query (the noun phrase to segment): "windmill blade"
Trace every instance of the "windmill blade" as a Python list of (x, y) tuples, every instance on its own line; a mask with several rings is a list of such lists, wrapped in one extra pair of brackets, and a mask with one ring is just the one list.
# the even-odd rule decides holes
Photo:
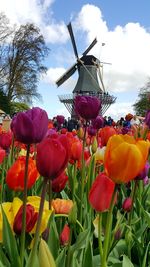
[(101, 64), (105, 64), (112, 65), (112, 63), (100, 61)]
[(78, 58), (78, 54), (76, 45), (74, 36), (71, 23), (70, 22), (67, 26), (71, 39), (74, 51), (76, 58)]
[(69, 79), (71, 75), (73, 75), (77, 68), (77, 63), (75, 63), (72, 67), (67, 70), (56, 82), (56, 83), (58, 87), (62, 84), (68, 79)]
[(91, 44), (89, 46), (84, 52), (82, 55), (84, 56), (87, 55), (87, 54), (93, 47), (97, 42), (97, 41), (96, 37)]

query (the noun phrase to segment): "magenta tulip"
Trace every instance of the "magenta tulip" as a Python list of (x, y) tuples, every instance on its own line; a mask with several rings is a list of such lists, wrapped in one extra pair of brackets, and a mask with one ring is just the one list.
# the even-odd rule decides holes
[(13, 118), (11, 128), (17, 141), (27, 144), (37, 143), (41, 142), (44, 137), (45, 137), (48, 127), (48, 117), (47, 112), (37, 107), (35, 107), (25, 112), (21, 112), (19, 113)]

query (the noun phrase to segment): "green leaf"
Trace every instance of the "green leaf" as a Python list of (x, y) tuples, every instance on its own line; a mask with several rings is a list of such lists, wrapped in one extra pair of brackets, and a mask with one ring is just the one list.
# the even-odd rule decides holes
[[(71, 266), (74, 267), (80, 267), (80, 266), (75, 255), (75, 253), (72, 258)], [(91, 267), (90, 264), (89, 266)]]
[(66, 263), (66, 248), (64, 248), (59, 254), (59, 255), (56, 260), (56, 266), (59, 267), (65, 267)]
[(123, 257), (123, 262), (122, 267), (134, 267), (134, 266), (130, 260), (125, 254)]
[(93, 255), (93, 266), (96, 267), (100, 267), (100, 256), (99, 255), (95, 255), (94, 257)]
[(144, 216), (149, 228), (150, 228), (150, 213), (149, 213), (146, 211), (144, 209), (140, 202), (138, 201), (139, 204), (142, 210)]
[(89, 231), (88, 229), (84, 231), (79, 234), (78, 236), (75, 244), (71, 246), (72, 253), (76, 252), (75, 251), (86, 247), (86, 241), (88, 240), (89, 236)]
[[(40, 267), (39, 264), (39, 259), (37, 253), (35, 253), (34, 258), (34, 262), (32, 262), (32, 267)], [(32, 250), (31, 250), (28, 260), (25, 266), (27, 267), (31, 267), (31, 260)]]
[(127, 254), (127, 245), (125, 241), (125, 240), (122, 239), (120, 240), (119, 241), (112, 251), (111, 250), (110, 256), (115, 258), (118, 259), (122, 256), (122, 255)]
[(147, 255), (149, 250), (150, 242), (149, 242), (147, 246), (147, 247), (144, 257), (142, 264), (142, 267), (146, 267), (146, 263)]
[(91, 242), (88, 242), (88, 244), (85, 250), (84, 256), (83, 263), (82, 267), (87, 267), (88, 266), (93, 267), (93, 254)]
[(11, 263), (11, 267), (20, 267), (20, 257), (18, 252), (17, 245), (15, 238), (12, 232), (11, 228), (4, 211), (2, 207), (3, 223), (3, 244), (10, 259)]
[(56, 224), (54, 218), (53, 219), (50, 224), (50, 232), (48, 240), (48, 242), (47, 242), (51, 252), (55, 260), (57, 258), (59, 249), (59, 236), (57, 230)]
[(1, 245), (0, 246), (0, 255), (1, 263), (5, 265), (4, 266), (10, 267), (10, 263), (6, 255), (5, 254), (5, 253)]
[(0, 259), (0, 267), (7, 267), (7, 265), (4, 265), (1, 261)]

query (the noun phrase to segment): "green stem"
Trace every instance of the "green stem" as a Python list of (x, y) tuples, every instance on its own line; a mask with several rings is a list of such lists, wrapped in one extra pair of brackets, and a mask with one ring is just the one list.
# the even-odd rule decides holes
[[(56, 219), (57, 218), (60, 217), (64, 217), (68, 218), (68, 215), (66, 214), (55, 214)], [(84, 229), (80, 222), (77, 220), (76, 221), (76, 222), (81, 229), (83, 232), (84, 230)]]
[(25, 245), (25, 241), (26, 225), (26, 212), (27, 196), (27, 192), (28, 176), (28, 166), (29, 158), (30, 148), (30, 144), (28, 144), (27, 147), (26, 159), (25, 166), (24, 183), (23, 200), (23, 208), (22, 221), (22, 225), (21, 242), (21, 247), (20, 251), (21, 265), (23, 267), (24, 265), (24, 257)]
[(43, 211), (45, 199), (47, 184), (47, 179), (44, 178), (43, 182), (43, 186), (42, 191), (40, 204), (38, 216), (36, 229), (35, 234), (34, 242), (33, 247), (31, 251), (31, 252), (28, 264), (27, 266), (29, 267), (34, 266), (34, 263), (37, 250), (39, 240), (40, 230), (42, 218)]
[(99, 215), (98, 226), (98, 238), (99, 248), (100, 256), (100, 260), (102, 260), (103, 253), (102, 242), (101, 238), (102, 236), (102, 214), (100, 211)]
[(12, 138), (12, 143), (10, 155), (11, 165), (14, 161), (14, 140), (15, 142), (14, 138), (14, 134)]
[[(133, 206), (135, 198), (137, 187), (138, 180), (137, 182), (137, 179), (134, 183), (134, 184), (132, 192), (132, 197), (131, 195), (132, 201), (131, 208), (128, 221), (128, 225), (130, 228), (131, 224), (131, 223), (133, 215)], [(128, 256), (130, 260), (131, 258), (131, 251), (130, 240), (128, 242), (127, 250), (128, 252)]]
[(49, 210), (51, 210), (52, 194), (52, 182), (49, 178), (48, 185), (49, 185), (48, 189), (49, 195), (48, 193), (49, 199)]
[(5, 174), (5, 170), (6, 162), (7, 158), (5, 157), (2, 164), (2, 168), (1, 181), (1, 185), (0, 194), (1, 192), (0, 199), (0, 203), (2, 204), (3, 203), (3, 199), (4, 185)]
[(134, 183), (132, 194), (131, 199), (132, 197), (132, 203), (130, 212), (129, 217), (128, 224), (130, 227), (132, 218), (133, 212), (133, 205), (135, 198), (136, 191), (137, 189), (137, 185), (138, 181), (136, 180)]
[(86, 134), (87, 124), (87, 120), (86, 123), (84, 131), (83, 143), (82, 152), (82, 163), (81, 178), (81, 193), (80, 198), (81, 202), (80, 209), (80, 221), (82, 225), (82, 217), (83, 205), (82, 207), (83, 202), (84, 190), (85, 174), (85, 165), (84, 156), (84, 152), (86, 140)]
[(117, 186), (116, 188), (116, 185), (112, 196), (109, 212), (108, 210), (106, 225), (105, 236), (104, 244), (103, 253), (103, 254), (101, 267), (107, 267), (107, 259), (108, 249), (109, 245), (110, 237), (112, 222), (112, 213), (114, 205), (114, 201), (116, 193)]
[(75, 200), (75, 189), (76, 181), (77, 167), (78, 162), (76, 161), (75, 160), (74, 169), (74, 175), (72, 179), (72, 185), (73, 183), (72, 192), (72, 199), (74, 203)]
[(68, 267), (72, 266), (70, 265), (71, 257), (71, 249), (70, 251), (71, 247), (72, 235), (73, 229), (71, 225), (70, 228), (70, 233), (68, 247), (67, 260), (67, 267)]

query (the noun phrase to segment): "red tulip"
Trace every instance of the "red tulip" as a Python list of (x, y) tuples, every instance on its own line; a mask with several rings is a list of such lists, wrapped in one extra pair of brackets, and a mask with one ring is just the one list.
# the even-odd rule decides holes
[(64, 172), (60, 174), (56, 179), (52, 180), (52, 191), (55, 192), (60, 192), (64, 189), (66, 184), (68, 180), (68, 177), (65, 172)]
[(61, 245), (65, 246), (66, 245), (69, 243), (70, 233), (70, 229), (68, 225), (66, 223), (60, 235), (60, 241)]
[[(7, 173), (6, 180), (6, 182), (9, 188), (15, 191), (23, 191), (24, 189), (24, 184), (25, 166), (25, 162), (26, 158), (22, 156), (21, 158), (20, 156), (10, 168)], [(27, 187), (28, 189), (32, 187), (34, 184), (39, 175), (39, 174), (36, 167), (35, 162), (33, 159), (29, 158), (28, 169), (28, 176)]]
[(59, 136), (55, 138), (49, 137), (50, 138), (45, 138), (37, 147), (37, 159), (36, 157), (37, 163), (37, 168), (40, 174), (44, 177), (48, 179), (54, 179), (60, 175), (63, 172), (67, 165), (69, 158), (69, 146), (67, 138), (65, 135), (59, 135)]
[(73, 143), (71, 145), (71, 153), (70, 157), (71, 159), (77, 161), (75, 160), (80, 160), (82, 155), (82, 142), (81, 144), (80, 140), (74, 138), (73, 141)]
[[(26, 209), (26, 233), (32, 232), (31, 231), (33, 228), (37, 220), (38, 214), (38, 212), (35, 212), (35, 210), (33, 206), (29, 204), (27, 204)], [(15, 233), (19, 235), (20, 233), (21, 235), (22, 229), (22, 220), (23, 206), (21, 206), (14, 219), (13, 229)]]
[(10, 132), (4, 132), (0, 134), (0, 147), (6, 150), (10, 147), (12, 140), (12, 133)]
[(6, 155), (6, 153), (4, 149), (0, 148), (0, 165), (2, 163)]
[(132, 201), (131, 197), (129, 197), (125, 199), (122, 205), (123, 210), (129, 212), (131, 210), (132, 206)]
[(102, 128), (100, 131), (101, 142), (102, 146), (106, 146), (106, 145), (108, 141), (111, 136), (116, 134), (116, 132), (114, 128), (110, 126), (105, 126), (107, 127)]
[(91, 205), (96, 211), (101, 212), (108, 210), (110, 206), (111, 201), (115, 186), (115, 183), (111, 180), (103, 173), (102, 173), (98, 175), (93, 183), (89, 193), (89, 201)]

